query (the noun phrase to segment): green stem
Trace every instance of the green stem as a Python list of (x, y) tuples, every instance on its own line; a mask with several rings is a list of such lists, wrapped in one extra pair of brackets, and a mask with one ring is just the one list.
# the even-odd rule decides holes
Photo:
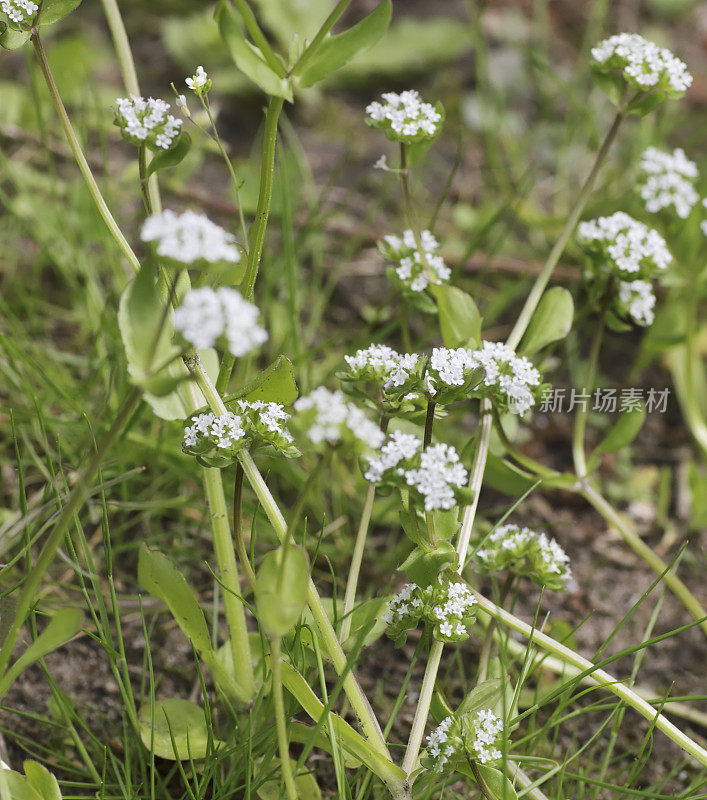
[(245, 545), (243, 534), (241, 505), (242, 499), (243, 473), (242, 467), (239, 462), (236, 467), (236, 472), (234, 486), (234, 508), (233, 512), (234, 526), (234, 535), (236, 546), (236, 551), (247, 579), (253, 591), (255, 591), (256, 579)]
[(350, 4), (351, 0), (340, 0), (326, 19), (308, 47), (302, 54), (296, 62), (294, 66), (289, 70), (288, 75), (292, 75), (297, 70), (300, 74), (306, 65), (316, 53), (318, 48), (334, 25)]
[(518, 345), (529, 324), (533, 314), (544, 292), (546, 286), (577, 224), (596, 182), (600, 169), (617, 134), (625, 115), (624, 111), (620, 109), (617, 113), (612, 124), (596, 157), (592, 168), (582, 188), (575, 204), (560, 235), (550, 253), (528, 296), (526, 302), (506, 343), (510, 347), (515, 349)]
[(91, 483), (107, 454), (112, 448), (127, 423), (140, 402), (141, 394), (140, 389), (134, 388), (124, 401), (113, 422), (85, 469), (81, 474), (33, 566), (22, 586), (12, 624), (0, 652), (0, 676), (5, 674), (16, 640), (36, 597), (37, 591), (56, 554), (77, 512), (85, 500)]
[[(479, 664), (477, 680), (477, 685), (486, 680), (493, 641), (493, 637), (496, 627), (496, 622), (493, 618), (490, 622), (486, 631), (479, 660)], [(499, 605), (502, 609), (504, 602), (510, 591), (514, 577), (513, 573), (509, 572), (499, 595)]]
[(32, 32), (31, 40), (43, 74), (70, 147), (99, 212), (109, 230), (135, 272), (139, 271), (140, 263), (112, 215), (106, 203), (94, 178), (60, 96), (37, 29)]
[[(248, 263), (241, 290), (243, 297), (248, 300), (252, 299), (261, 259), (272, 199), (274, 176), (278, 121), (284, 102), (283, 98), (271, 97), (266, 114), (263, 137), (263, 147), (261, 163), (259, 196), (256, 212), (251, 231), (248, 259)], [(223, 358), (216, 384), (219, 393), (226, 392), (236, 359), (228, 353)]]
[(289, 752), (289, 745), (282, 690), (281, 660), (282, 656), (280, 637), (275, 636), (271, 638), (272, 657), (271, 664), (273, 684), (273, 693), (281, 767), (287, 792), (288, 800), (297, 800), (298, 795), (292, 770)]
[(577, 668), (582, 672), (591, 670), (590, 674), (594, 682), (606, 688), (639, 713), (684, 750), (698, 760), (702, 765), (707, 766), (707, 751), (680, 730), (664, 716), (656, 711), (645, 699), (603, 670), (595, 667), (590, 661), (491, 602), (472, 587), (469, 587), (474, 594), (481, 609), (499, 622), (519, 633), (531, 642), (558, 657), (561, 661)]
[[(458, 562), (457, 571), (461, 576), (464, 565), (482, 485), (493, 418), (489, 401), (484, 400), (481, 407), (482, 413), (481, 432), (472, 467), (469, 482), (469, 488), (472, 493), (472, 501), (465, 509), (456, 550)], [(435, 641), (430, 652), (402, 766), (408, 777), (415, 768), (428, 717), (438, 669), (444, 645), (442, 642)]]
[[(338, 675), (344, 675), (343, 688), (370, 744), (387, 759), (392, 761), (379, 725), (366, 696), (353, 673), (350, 671), (346, 656), (340, 644), (315, 586), (310, 577), (307, 590), (307, 601), (326, 650)], [(263, 508), (281, 543), (287, 541), (289, 532), (287, 524), (277, 504), (250, 454), (247, 450), (241, 450), (238, 455), (238, 459), (248, 480)], [(227, 411), (224, 403), (197, 356), (190, 363), (190, 368), (200, 389), (214, 413), (221, 414)]]
[(267, 63), (279, 77), (286, 77), (286, 72), (282, 64), (273, 51), (265, 36), (259, 26), (255, 16), (245, 0), (233, 0), (234, 4), (241, 16), (249, 33), (255, 44), (260, 50)]
[[(573, 433), (572, 448), (576, 474), (580, 478), (586, 477), (587, 469), (584, 443), (588, 410), (588, 400), (584, 398), (576, 414)], [(599, 354), (605, 327), (605, 317), (608, 307), (605, 302), (602, 313), (595, 330), (589, 355), (585, 380), (586, 390), (591, 394), (597, 371)]]
[(436, 404), (433, 400), (428, 399), (426, 414), (423, 443), (423, 449), (427, 449), (432, 439), (434, 420), (434, 415)]
[(601, 515), (622, 538), (657, 574), (662, 575), (665, 583), (699, 624), (703, 631), (707, 634), (707, 613), (695, 596), (691, 593), (687, 586), (671, 571), (667, 571), (668, 567), (656, 553), (630, 528), (618, 513), (596, 489), (586, 480), (579, 484), (577, 490)]
[(229, 524), (220, 469), (204, 468), (203, 473), (206, 499), (209, 507), (215, 554), (218, 566), (220, 580), (224, 588), (223, 596), (224, 610), (230, 633), (231, 654), (236, 682), (241, 686), (245, 695), (251, 699), (255, 694), (255, 685), (243, 604), (240, 598), (241, 592), (233, 541)]
[(147, 173), (147, 151), (145, 145), (140, 145), (138, 151), (138, 162), (140, 187), (146, 212), (149, 217), (152, 213), (152, 205), (149, 190)]

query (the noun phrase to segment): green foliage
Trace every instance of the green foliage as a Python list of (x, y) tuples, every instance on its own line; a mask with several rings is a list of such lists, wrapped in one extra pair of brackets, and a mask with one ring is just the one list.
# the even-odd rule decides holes
[(151, 159), (147, 167), (146, 176), (148, 177), (160, 170), (178, 165), (185, 158), (191, 148), (191, 138), (187, 132), (183, 131), (180, 135), (176, 145), (168, 150), (162, 150), (157, 152)]
[(479, 344), (481, 340), (481, 332), (482, 318), (472, 297), (457, 287), (449, 285), (436, 285), (429, 287), (436, 298), (443, 341), (446, 347), (453, 348), (462, 346), (471, 347)]
[(153, 706), (146, 704), (141, 708), (139, 714), (140, 736), (145, 747), (160, 758), (171, 760), (195, 761), (204, 759), (225, 742), (214, 738), (213, 732), (202, 708), (192, 702), (179, 698), (169, 698), (161, 701), (156, 701)]
[(243, 399), (252, 402), (275, 402), (290, 406), (298, 397), (298, 390), (292, 362), (285, 356), (281, 355), (269, 366), (248, 382), (236, 392), (223, 399), (227, 405), (239, 399)]
[(39, 16), (39, 25), (42, 26), (52, 24), (60, 20), (75, 10), (81, 4), (82, 0), (42, 0)]
[(24, 776), (17, 772), (8, 770), (3, 772), (6, 779), (10, 795), (8, 800), (62, 800), (62, 795), (56, 778), (43, 766), (35, 761), (27, 760), (22, 764), (25, 772)]
[(532, 355), (551, 343), (565, 338), (571, 330), (574, 312), (574, 303), (570, 292), (562, 287), (553, 287), (544, 294), (531, 320), (521, 345), (521, 352), (527, 355)]
[(293, 544), (289, 544), (267, 553), (263, 560), (257, 573), (255, 591), (259, 622), (267, 634), (280, 637), (289, 632), (297, 622), (307, 602), (307, 587), (309, 580), (309, 564), (305, 551)]

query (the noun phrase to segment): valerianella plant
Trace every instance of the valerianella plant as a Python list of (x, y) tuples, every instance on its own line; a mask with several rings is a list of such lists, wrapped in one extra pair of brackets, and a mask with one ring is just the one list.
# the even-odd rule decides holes
[(700, 198), (694, 186), (694, 182), (698, 176), (697, 164), (687, 158), (682, 148), (676, 148), (672, 153), (664, 152), (654, 147), (649, 147), (643, 154), (639, 165), (642, 175), (640, 182), (640, 194), (645, 203), (646, 210), (653, 214), (671, 207), (680, 219), (686, 219)]
[(212, 221), (205, 214), (188, 211), (178, 214), (170, 209), (151, 216), (144, 223), (141, 232), (142, 241), (153, 243), (157, 256), (191, 266), (209, 265), (221, 262), (235, 264), (241, 260), (241, 253), (234, 236)]
[(0, 8), (8, 17), (13, 22), (19, 24), (30, 24), (40, 8), (33, 0), (3, 0), (0, 4)]
[(352, 446), (357, 450), (376, 449), (380, 447), (385, 437), (380, 428), (367, 417), (363, 410), (348, 400), (341, 391), (332, 391), (320, 386), (308, 395), (299, 398), (294, 404), (296, 415), (295, 422), (312, 445), (323, 447), (342, 444)]
[(451, 272), (441, 256), (437, 254), (439, 243), (434, 235), (428, 230), (421, 231), (418, 238), (412, 230), (408, 228), (401, 237), (393, 235), (386, 236), (380, 246), (381, 252), (387, 260), (398, 264), (388, 272), (390, 279), (404, 290), (411, 293), (420, 293), (431, 285), (439, 285), (449, 281)]
[(439, 103), (434, 105), (423, 101), (416, 90), (408, 90), (400, 93), (390, 92), (384, 93), (381, 98), (382, 102), (376, 101), (369, 104), (366, 109), (366, 121), (370, 126), (384, 130), (388, 139), (408, 144), (434, 139), (440, 133), (444, 118), (443, 110)]
[(117, 98), (115, 105), (115, 123), (120, 129), (124, 139), (132, 144), (145, 146), (151, 150), (168, 150), (175, 146), (181, 132), (183, 121), (168, 113), (171, 105), (161, 99), (145, 98), (132, 94), (126, 98)]

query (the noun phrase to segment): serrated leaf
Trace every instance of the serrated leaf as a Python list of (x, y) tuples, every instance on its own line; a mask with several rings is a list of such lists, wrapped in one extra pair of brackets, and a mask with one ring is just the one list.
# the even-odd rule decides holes
[(392, 5), (390, 0), (385, 0), (377, 8), (362, 20), (343, 33), (326, 38), (307, 62), (299, 77), (301, 86), (308, 87), (313, 85), (339, 69), (360, 52), (369, 48), (381, 38), (388, 27), (392, 14)]
[(437, 300), (437, 307), (443, 341), (446, 347), (453, 348), (479, 343), (481, 338), (481, 326), (482, 320), (477, 307), (472, 297), (467, 293), (457, 287), (446, 285), (434, 285), (430, 287)]
[(17, 678), (29, 665), (60, 647), (68, 641), (77, 633), (81, 626), (83, 617), (79, 609), (63, 608), (58, 610), (46, 627), (10, 667), (0, 681), (0, 699), (4, 696)]
[(55, 776), (42, 765), (34, 761), (26, 760), (23, 764), (26, 779), (28, 784), (37, 791), (43, 800), (62, 800), (62, 797), (59, 785)]
[(40, 27), (54, 23), (71, 13), (81, 4), (82, 0), (43, 0), (39, 16), (39, 23)]
[(268, 94), (292, 101), (293, 97), (291, 84), (288, 80), (277, 75), (266, 62), (258, 50), (246, 40), (240, 21), (231, 7), (227, 0), (221, 0), (214, 14), (221, 36), (227, 47), (232, 58), (238, 69), (259, 86)]
[(146, 175), (148, 177), (159, 170), (177, 165), (186, 157), (191, 147), (191, 138), (187, 131), (183, 131), (179, 137), (177, 144), (173, 147), (167, 150), (160, 150), (154, 155), (147, 166)]
[(553, 287), (544, 294), (531, 320), (519, 350), (526, 355), (533, 354), (552, 342), (565, 338), (572, 326), (574, 310), (574, 304), (572, 296), (568, 290), (562, 287)]
[(195, 703), (179, 698), (169, 698), (154, 703), (154, 727), (152, 723), (151, 707), (149, 703), (142, 706), (138, 715), (141, 739), (146, 748), (159, 757), (171, 760), (195, 760), (204, 759), (210, 752), (226, 743), (218, 739), (209, 738), (209, 729), (203, 709)]
[(297, 545), (289, 544), (267, 553), (262, 562), (256, 576), (255, 594), (258, 617), (261, 626), (269, 635), (282, 636), (289, 632), (297, 622), (307, 603), (307, 592), (309, 580), (309, 563), (305, 552)]
[(253, 402), (257, 401), (266, 402), (277, 402), (286, 405), (290, 405), (298, 398), (298, 388), (294, 376), (294, 369), (291, 361), (281, 354), (273, 363), (245, 385), (238, 391), (225, 398), (226, 404), (241, 398)]
[(40, 793), (26, 781), (25, 777), (16, 771), (8, 770), (3, 770), (3, 776), (7, 782), (7, 786), (9, 793), (9, 800), (45, 800)]

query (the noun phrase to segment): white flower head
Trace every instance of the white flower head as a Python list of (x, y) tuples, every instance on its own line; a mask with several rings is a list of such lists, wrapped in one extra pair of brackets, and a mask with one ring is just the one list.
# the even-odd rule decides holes
[(144, 145), (152, 150), (170, 150), (176, 143), (182, 128), (183, 121), (169, 114), (170, 105), (161, 99), (145, 98), (132, 94), (127, 98), (117, 98), (115, 106), (115, 124), (119, 127), (124, 138), (133, 144)]
[(401, 354), (386, 345), (372, 344), (368, 348), (360, 349), (353, 355), (348, 355), (344, 357), (349, 369), (342, 377), (351, 381), (369, 381), (379, 385), (384, 389), (403, 393), (409, 389), (411, 384), (417, 380), (416, 370), (420, 361), (420, 356), (416, 354)]
[(685, 64), (668, 50), (659, 46), (637, 34), (622, 33), (611, 37), (601, 42), (591, 50), (593, 67), (598, 71), (604, 73), (616, 72), (627, 82), (642, 92), (661, 91), (671, 97), (679, 97), (688, 89), (692, 82), (692, 78)]
[(211, 264), (220, 262), (237, 263), (241, 260), (241, 254), (234, 236), (226, 231), (203, 214), (187, 211), (180, 214), (168, 209), (160, 213), (151, 215), (144, 223), (141, 232), (141, 240), (148, 242), (156, 242), (156, 252), (160, 256), (191, 265), (201, 261)]
[(198, 450), (203, 452), (209, 449), (228, 450), (239, 449), (244, 443), (245, 432), (242, 424), (244, 420), (238, 415), (228, 412), (218, 416), (209, 412), (197, 415), (190, 420), (192, 424), (185, 427), (183, 442), (183, 446), (186, 451)]
[(477, 713), (475, 721), (473, 738), (470, 749), (473, 758), (483, 764), (502, 758), (502, 753), (498, 746), (503, 729), (503, 722), (489, 709), (483, 709)]
[(497, 527), (486, 539), (483, 548), (476, 551), (475, 558), (478, 568), (483, 572), (491, 573), (506, 570), (517, 575), (526, 575), (539, 585), (555, 591), (564, 590), (571, 577), (569, 558), (557, 541), (548, 537), (545, 533), (512, 524)]
[(189, 89), (199, 96), (205, 95), (209, 90), (211, 86), (211, 81), (203, 67), (204, 66), (198, 66), (194, 75), (185, 79), (185, 82)]
[(654, 147), (649, 147), (642, 155), (640, 166), (643, 176), (640, 192), (648, 212), (655, 213), (672, 206), (676, 214), (683, 219), (687, 218), (700, 197), (692, 184), (699, 175), (695, 162), (689, 160), (681, 148), (674, 149), (673, 154), (661, 151)]
[(243, 298), (237, 290), (226, 287), (221, 287), (215, 290), (209, 287), (188, 290), (182, 304), (174, 313), (174, 328), (191, 344), (197, 348), (213, 347), (220, 339), (224, 342), (225, 346), (233, 356), (240, 357), (267, 341), (268, 333), (258, 324), (260, 312), (257, 307)]
[(656, 299), (651, 282), (636, 280), (628, 282), (621, 281), (618, 285), (618, 303), (622, 308), (624, 314), (630, 317), (638, 326), (650, 326), (653, 322), (655, 317), (654, 310)]
[(335, 445), (345, 441), (376, 450), (383, 443), (384, 435), (378, 426), (370, 420), (360, 408), (347, 400), (342, 391), (332, 391), (320, 386), (308, 395), (298, 398), (294, 404), (294, 408), (306, 430), (307, 437), (314, 445)]
[(448, 716), (428, 735), (427, 740), (426, 756), (432, 771), (436, 773), (443, 773), (450, 758), (463, 750), (463, 742), (459, 733), (459, 726), (454, 717)]
[(442, 109), (440, 104), (435, 105), (422, 101), (418, 92), (413, 89), (399, 93), (391, 92), (382, 94), (382, 102), (374, 101), (366, 107), (366, 122), (373, 127), (383, 129), (390, 140), (410, 143), (432, 139), (439, 134), (443, 121)]
[(39, 9), (39, 5), (31, 0), (3, 0), (0, 3), (0, 8), (9, 18), (13, 22), (19, 24), (30, 24)]
[(409, 292), (418, 293), (426, 289), (430, 284), (437, 285), (449, 282), (451, 271), (437, 252), (440, 246), (435, 236), (428, 230), (421, 231), (418, 241), (412, 230), (408, 229), (403, 234), (402, 238), (392, 235), (385, 236), (381, 248), (386, 258), (397, 263), (392, 276), (396, 282)]

